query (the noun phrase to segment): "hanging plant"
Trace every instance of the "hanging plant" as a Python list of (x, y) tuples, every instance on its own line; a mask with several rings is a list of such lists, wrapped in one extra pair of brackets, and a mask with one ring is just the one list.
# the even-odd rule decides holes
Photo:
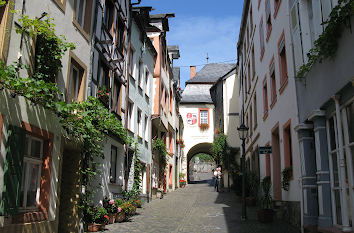
[(282, 187), (285, 191), (289, 191), (290, 181), (292, 174), (292, 167), (287, 167), (283, 169), (282, 174)]
[(158, 138), (154, 140), (153, 140), (152, 144), (152, 148), (159, 157), (160, 163), (160, 177), (163, 177), (164, 180), (164, 174), (165, 168), (167, 164), (167, 154), (168, 154), (166, 150), (166, 146), (163, 140), (159, 138)]
[(323, 22), (322, 24), (325, 28), (323, 32), (314, 43), (314, 47), (309, 51), (307, 55), (308, 59), (307, 63), (301, 66), (297, 73), (296, 77), (303, 77), (310, 71), (312, 66), (317, 62), (321, 62), (325, 59), (334, 57), (338, 47), (338, 41), (342, 34), (344, 28), (350, 28), (351, 26), (350, 22), (351, 18), (354, 14), (354, 1), (350, 0), (339, 0), (338, 3), (332, 10), (327, 21)]

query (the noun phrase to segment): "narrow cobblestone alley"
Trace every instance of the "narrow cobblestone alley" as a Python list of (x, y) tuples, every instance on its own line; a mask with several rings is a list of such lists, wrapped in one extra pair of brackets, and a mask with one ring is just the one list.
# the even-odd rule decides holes
[(233, 193), (220, 193), (214, 192), (213, 188), (209, 181), (201, 181), (194, 184), (189, 184), (185, 189), (179, 189), (174, 192), (165, 195), (163, 199), (156, 200), (144, 205), (143, 209), (138, 209), (137, 214), (129, 220), (131, 221), (106, 226), (106, 232), (155, 232), (211, 232), (254, 233), (299, 233), (296, 229), (282, 222), (275, 221), (271, 224), (263, 224), (258, 222), (256, 214), (257, 207), (247, 208), (248, 212), (248, 219), (245, 223), (240, 221), (241, 208), (241, 204), (237, 196)]

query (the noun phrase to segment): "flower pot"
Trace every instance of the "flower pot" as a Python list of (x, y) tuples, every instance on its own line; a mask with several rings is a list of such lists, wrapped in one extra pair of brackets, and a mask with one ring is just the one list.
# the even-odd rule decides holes
[(116, 214), (110, 213), (109, 216), (109, 224), (113, 224), (115, 222), (115, 218)]
[(273, 209), (262, 209), (257, 212), (258, 220), (263, 223), (269, 223), (273, 222), (273, 219), (274, 213)]
[(104, 231), (105, 229), (105, 225), (107, 224), (103, 223), (102, 224), (98, 224), (100, 225), (99, 228), (100, 231)]
[(124, 221), (126, 216), (125, 217), (125, 213), (126, 212), (122, 211), (121, 212), (116, 214), (115, 222), (119, 222), (117, 223), (122, 222)]
[(88, 232), (98, 232), (99, 228), (100, 230), (100, 225), (102, 224), (90, 223), (88, 225)]

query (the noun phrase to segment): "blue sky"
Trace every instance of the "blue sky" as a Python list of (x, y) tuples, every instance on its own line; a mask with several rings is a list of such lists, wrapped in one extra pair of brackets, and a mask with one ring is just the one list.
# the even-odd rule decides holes
[[(223, 0), (219, 1), (203, 0), (142, 0), (140, 6), (152, 6), (155, 10), (150, 14), (167, 13), (175, 13), (175, 18), (170, 18), (169, 21), (170, 30), (167, 34), (168, 45), (179, 45), (181, 57), (174, 64), (174, 66), (188, 66), (186, 67), (181, 67), (181, 85), (184, 89), (184, 82), (189, 79), (189, 65), (200, 65), (206, 63), (206, 55), (209, 54), (209, 63), (221, 62), (235, 60), (229, 62), (236, 62), (236, 46), (242, 13), (243, 0)], [(197, 71), (199, 70), (204, 66), (197, 66)]]

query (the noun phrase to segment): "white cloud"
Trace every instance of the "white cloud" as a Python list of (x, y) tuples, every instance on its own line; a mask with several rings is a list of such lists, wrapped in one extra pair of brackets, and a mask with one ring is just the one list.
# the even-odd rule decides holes
[[(240, 18), (235, 16), (232, 16), (220, 18), (200, 16), (192, 17), (187, 17), (176, 15), (176, 18), (169, 19), (170, 25), (170, 31), (167, 35), (168, 45), (179, 45), (181, 56), (179, 60), (175, 61), (175, 66), (182, 66), (197, 65), (206, 63), (206, 53), (208, 53), (210, 63), (236, 59), (236, 45), (238, 37)], [(189, 68), (181, 68), (181, 83), (184, 87), (184, 81), (189, 80)], [(197, 70), (201, 69), (203, 67), (197, 67)]]

